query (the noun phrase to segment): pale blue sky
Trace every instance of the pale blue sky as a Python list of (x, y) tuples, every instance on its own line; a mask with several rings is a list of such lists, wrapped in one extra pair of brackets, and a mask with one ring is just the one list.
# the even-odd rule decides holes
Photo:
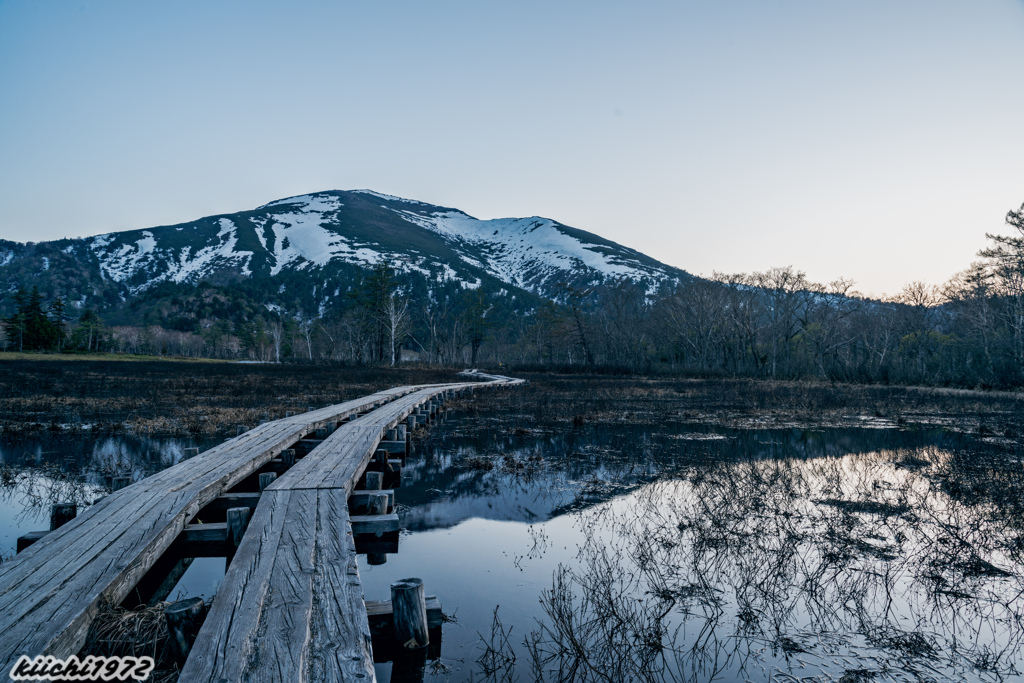
[(403, 2), (187, 2), (0, 0), (0, 238), (34, 241), (186, 221), (205, 215), (246, 209), (285, 196), (326, 189), (368, 188), (465, 210), (481, 218), (540, 214), (591, 231), (696, 273), (748, 271), (793, 263), (819, 282), (849, 276), (867, 293), (894, 292), (912, 278), (938, 283), (969, 264), (988, 231), (1002, 231), (1005, 212), (1024, 203), (1024, 0), (783, 0), (683, 2)]

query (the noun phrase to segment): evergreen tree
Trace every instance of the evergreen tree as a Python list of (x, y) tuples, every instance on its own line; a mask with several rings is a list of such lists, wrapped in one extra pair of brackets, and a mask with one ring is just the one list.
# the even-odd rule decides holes
[(466, 334), (471, 350), (471, 365), (475, 367), (480, 346), (487, 337), (491, 322), (486, 316), (491, 307), (487, 302), (485, 293), (479, 289), (467, 294), (468, 302), (463, 317), (465, 324)]
[(93, 309), (89, 308), (84, 311), (79, 318), (74, 335), (79, 346), (84, 344), (86, 352), (92, 350), (94, 346), (97, 351), (100, 349), (103, 327), (102, 321), (98, 315)]
[(7, 327), (7, 333), (10, 339), (10, 343), (17, 346), (18, 351), (24, 351), (24, 340), (26, 324), (25, 313), (28, 301), (28, 296), (24, 289), (19, 287), (13, 297), (14, 301), (14, 313), (9, 317), (4, 320)]
[(389, 354), (388, 309), (393, 300), (393, 296), (397, 288), (394, 269), (386, 262), (382, 260), (377, 262), (362, 280), (359, 287), (353, 294), (356, 304), (362, 315), (363, 325), (371, 346), (372, 361), (382, 362)]
[(28, 299), (25, 311), (24, 346), (32, 350), (49, 350), (56, 347), (57, 337), (56, 328), (47, 315), (43, 307), (43, 298), (37, 287), (33, 287)]
[(62, 352), (66, 343), (67, 339), (66, 320), (67, 322), (66, 309), (66, 304), (61, 296), (57, 295), (49, 308), (49, 314), (55, 327), (56, 335), (56, 351)]

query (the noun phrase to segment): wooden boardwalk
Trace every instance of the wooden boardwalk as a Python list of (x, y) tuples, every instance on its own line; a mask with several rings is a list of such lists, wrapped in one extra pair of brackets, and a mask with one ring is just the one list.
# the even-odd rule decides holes
[(305, 681), (374, 680), (367, 614), (358, 574), (348, 499), (386, 436), (425, 403), (458, 390), (518, 382), (504, 377), (477, 375), (482, 381), (395, 388), (342, 404), (265, 424), (109, 496), (77, 518), (47, 535), (0, 567), (0, 664), (9, 670), (19, 656), (50, 655), (63, 658), (79, 652), (101, 603), (120, 604), (175, 541), (208, 526), (210, 533), (224, 535), (223, 525), (185, 525), (207, 506), (217, 507), (219, 498), (248, 477), (276, 461), (283, 451), (321, 430), (322, 441), (264, 490), (182, 672), (181, 680), (242, 681)]

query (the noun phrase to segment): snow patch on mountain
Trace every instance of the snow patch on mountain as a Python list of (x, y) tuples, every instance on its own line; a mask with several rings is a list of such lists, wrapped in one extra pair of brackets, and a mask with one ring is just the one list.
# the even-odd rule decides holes
[(324, 194), (308, 194), (274, 201), (260, 207), (257, 210), (278, 206), (297, 205), (301, 205), (301, 211), (320, 214), (331, 211), (336, 211), (343, 205), (338, 197)]
[(389, 201), (402, 203), (422, 205), (423, 203), (415, 200), (411, 200), (366, 189), (361, 189), (359, 190), (353, 190), (352, 192), (369, 195)]
[(170, 279), (178, 283), (194, 280), (211, 270), (213, 266), (236, 265), (245, 276), (251, 275), (250, 264), (254, 252), (248, 251), (236, 251), (237, 241), (237, 227), (232, 220), (225, 218), (219, 219), (220, 230), (217, 236), (218, 244), (202, 248), (192, 255), (190, 247), (183, 247), (177, 262), (170, 264), (170, 269), (161, 279)]
[[(277, 200), (251, 211), (204, 219), (182, 226), (102, 235), (82, 241), (97, 259), (101, 277), (126, 286), (122, 294), (136, 294), (160, 282), (193, 283), (210, 278), (229, 280), (237, 275), (271, 277), (288, 272), (305, 272), (316, 278), (336, 276), (334, 266), (350, 264), (364, 268), (384, 260), (400, 272), (415, 273), (431, 281), (456, 283), (472, 290), (494, 279), (552, 299), (562, 295), (562, 282), (586, 287), (620, 277), (646, 281), (652, 291), (665, 281), (686, 275), (632, 250), (541, 217), (480, 220), (460, 211), (368, 190), (346, 192), (313, 193)], [(14, 261), (14, 253), (0, 250), (0, 267)], [(328, 290), (326, 286), (317, 290), (323, 298)]]
[(232, 220), (222, 217), (219, 221), (218, 243), (192, 252), (192, 246), (183, 247), (177, 256), (168, 250), (159, 248), (157, 240), (151, 231), (143, 231), (142, 236), (133, 242), (128, 242), (112, 247), (117, 237), (116, 233), (98, 236), (92, 240), (91, 248), (98, 258), (102, 275), (116, 282), (125, 282), (141, 270), (156, 270), (148, 281), (130, 289), (134, 294), (158, 282), (169, 280), (180, 283), (205, 276), (215, 267), (235, 266), (246, 276), (252, 275), (249, 266), (253, 251), (236, 250), (237, 242), (237, 227)]
[[(275, 275), (291, 264), (301, 259), (310, 264), (321, 267), (335, 259), (367, 265), (374, 263), (382, 257), (381, 253), (369, 248), (353, 245), (351, 241), (329, 227), (333, 223), (331, 214), (344, 205), (335, 196), (314, 194), (301, 196), (273, 202), (264, 207), (278, 207), (295, 209), (284, 213), (274, 213), (270, 215), (271, 225), (275, 238), (271, 244), (267, 244), (265, 223), (261, 224), (257, 234), (274, 257), (275, 263), (271, 270), (271, 275)], [(301, 269), (309, 266), (300, 263), (296, 267)]]
[(545, 281), (558, 272), (586, 267), (596, 271), (606, 277), (640, 277), (647, 274), (633, 265), (620, 262), (560, 230), (556, 222), (539, 217), (480, 220), (459, 212), (443, 212), (427, 216), (407, 211), (398, 211), (404, 219), (456, 241), (475, 247), (487, 256), (487, 264), (475, 262), (500, 279), (527, 288)]
[(116, 250), (109, 252), (105, 250), (115, 238), (115, 234), (101, 236), (94, 238), (92, 248), (100, 260), (102, 273), (108, 278), (117, 282), (123, 282), (128, 279), (143, 266), (152, 261), (156, 241), (152, 232), (145, 230), (136, 242), (121, 244)]

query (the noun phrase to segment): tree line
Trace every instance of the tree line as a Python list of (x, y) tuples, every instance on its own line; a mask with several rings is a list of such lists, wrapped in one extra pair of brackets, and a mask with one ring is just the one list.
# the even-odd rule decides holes
[(544, 301), (524, 309), (510, 306), (508, 295), (451, 281), (415, 288), (384, 261), (367, 270), (337, 308), (312, 312), (272, 310), (240, 320), (205, 319), (192, 330), (147, 326), (106, 326), (91, 308), (72, 318), (66, 301), (59, 296), (47, 303), (36, 289), (14, 293), (14, 314), (3, 320), (2, 344), (9, 350), (84, 350), (247, 359), (274, 362), (287, 360), (324, 361), (391, 365), (412, 361), (449, 365), (500, 364), (507, 367), (754, 377), (967, 386), (1006, 387), (1024, 385), (1024, 208), (1007, 213), (1006, 221), (1019, 235), (987, 235), (990, 245), (969, 268), (939, 287), (913, 281), (894, 296), (877, 301), (859, 296), (848, 279), (816, 284), (791, 266), (746, 274), (715, 273), (650, 290), (646, 284), (620, 278), (586, 290), (564, 285), (557, 301)]
[(102, 321), (93, 309), (87, 308), (72, 320), (65, 298), (58, 295), (47, 304), (36, 286), (29, 291), (19, 287), (13, 294), (12, 298), (14, 313), (0, 321), (0, 348), (19, 351), (44, 351), (49, 350), (61, 352), (70, 350), (101, 351), (103, 340), (102, 334), (103, 328)]

